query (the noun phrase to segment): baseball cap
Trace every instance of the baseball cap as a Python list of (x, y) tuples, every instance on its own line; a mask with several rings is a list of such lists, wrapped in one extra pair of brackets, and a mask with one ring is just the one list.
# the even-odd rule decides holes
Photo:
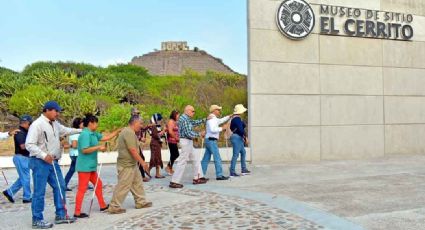
[(209, 111), (212, 112), (216, 110), (220, 110), (223, 108), (217, 105), (211, 105)]
[(53, 109), (57, 111), (57, 112), (61, 112), (62, 111), (62, 107), (60, 107), (58, 103), (55, 101), (49, 101), (45, 103), (43, 109), (49, 110), (53, 110)]
[(22, 122), (26, 121), (32, 123), (32, 121), (33, 121), (31, 116), (29, 115), (24, 115), (20, 117), (20, 122)]

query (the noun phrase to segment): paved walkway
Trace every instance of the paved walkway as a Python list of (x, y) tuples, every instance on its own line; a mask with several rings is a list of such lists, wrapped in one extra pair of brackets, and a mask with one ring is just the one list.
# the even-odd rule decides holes
[[(411, 156), (363, 161), (326, 162), (310, 164), (262, 165), (250, 166), (253, 175), (233, 179), (229, 181), (212, 181), (206, 185), (191, 185), (187, 182), (184, 189), (173, 190), (168, 188), (169, 179), (155, 179), (145, 185), (148, 199), (154, 202), (154, 207), (136, 211), (130, 194), (124, 205), (127, 210), (127, 214), (111, 215), (100, 213), (95, 200), (91, 219), (83, 219), (72, 225), (57, 225), (54, 229), (234, 229), (342, 229), (347, 230), (356, 229), (425, 229), (425, 156)], [(0, 200), (0, 226), (7, 226), (7, 229), (28, 229), (31, 225), (30, 205), (22, 205), (19, 192), (16, 204), (10, 204), (1, 195)], [(102, 177), (105, 183), (104, 190), (106, 201), (110, 200), (116, 179), (115, 165), (103, 166)], [(52, 195), (48, 188), (45, 214), (47, 219), (53, 220), (54, 214)], [(75, 192), (69, 192), (68, 198), (70, 213), (73, 213)], [(4, 170), (10, 182), (16, 177), (15, 170)], [(91, 192), (86, 195), (84, 208), (88, 209)], [(213, 178), (213, 165), (210, 165), (208, 177)], [(4, 180), (0, 180), (0, 188), (5, 189)], [(75, 175), (71, 184), (75, 187), (76, 181)], [(184, 179), (189, 182), (188, 176)]]

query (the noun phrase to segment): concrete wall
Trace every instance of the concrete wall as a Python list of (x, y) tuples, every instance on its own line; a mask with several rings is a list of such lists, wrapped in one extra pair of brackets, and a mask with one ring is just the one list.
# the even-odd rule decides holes
[[(396, 154), (425, 154), (425, 1), (421, 0), (306, 0), (312, 7), (316, 16), (316, 25), (314, 31), (304, 40), (294, 41), (287, 38), (280, 33), (275, 21), (277, 9), (282, 1), (270, 0), (248, 0), (249, 58), (249, 98), (251, 149), (254, 162), (318, 161), (323, 160), (358, 159), (380, 157)], [(320, 3), (332, 5), (414, 14), (413, 26), (415, 33), (412, 41), (399, 41), (376, 39), (320, 35), (318, 21)]]

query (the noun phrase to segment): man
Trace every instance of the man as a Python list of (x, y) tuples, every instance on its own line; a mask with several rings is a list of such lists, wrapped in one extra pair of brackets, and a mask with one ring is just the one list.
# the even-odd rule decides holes
[(22, 187), (23, 189), (23, 203), (31, 203), (30, 173), (29, 164), (29, 153), (25, 147), (25, 143), (28, 131), (29, 128), (32, 122), (32, 117), (28, 115), (23, 115), (20, 119), (20, 123), (19, 132), (15, 134), (14, 139), (15, 150), (15, 154), (13, 158), (13, 161), (19, 177), (13, 185), (9, 188), (3, 191), (4, 196), (12, 203), (16, 202), (13, 197)]
[(152, 206), (152, 202), (147, 202), (145, 196), (142, 179), (137, 164), (138, 163), (143, 167), (145, 171), (148, 170), (148, 166), (144, 160), (140, 157), (140, 145), (136, 133), (140, 131), (142, 127), (142, 123), (139, 116), (132, 116), (129, 121), (129, 126), (123, 129), (119, 135), (117, 142), (118, 156), (117, 160), (118, 182), (114, 190), (110, 205), (108, 211), (111, 214), (119, 214), (124, 213), (127, 211), (121, 208), (121, 205), (125, 199), (130, 190), (135, 200), (135, 208), (138, 209), (150, 207)]
[(172, 188), (182, 188), (183, 186), (181, 182), (185, 169), (188, 160), (192, 159), (194, 170), (193, 184), (203, 184), (207, 183), (207, 179), (204, 177), (201, 169), (200, 156), (199, 152), (194, 152), (193, 140), (194, 138), (203, 137), (205, 136), (205, 132), (203, 131), (199, 133), (194, 131), (193, 128), (194, 126), (198, 126), (205, 123), (206, 119), (196, 120), (192, 120), (195, 114), (195, 110), (193, 106), (189, 105), (185, 107), (184, 114), (179, 118), (178, 123), (180, 139), (181, 151), (180, 155), (176, 160), (175, 167), (175, 171), (172, 177), (169, 187)]
[(30, 126), (25, 146), (30, 153), (30, 168), (33, 172), (33, 187), (34, 191), (32, 201), (32, 226), (36, 229), (41, 229), (52, 228), (54, 225), (44, 220), (43, 213), (45, 203), (44, 199), (47, 182), (52, 187), (54, 195), (54, 202), (56, 210), (55, 224), (71, 223), (75, 222), (75, 218), (68, 216), (66, 212), (65, 199), (65, 184), (61, 170), (57, 162), (61, 157), (61, 153), (60, 136), (69, 135), (81, 132), (81, 129), (67, 128), (60, 124), (57, 119), (62, 109), (56, 101), (47, 101), (43, 108), (43, 114)]
[(206, 125), (205, 145), (206, 147), (205, 153), (201, 163), (204, 176), (207, 171), (208, 165), (211, 159), (211, 155), (213, 154), (216, 173), (216, 180), (228, 180), (229, 178), (223, 175), (222, 164), (221, 158), (219, 152), (217, 141), (218, 141), (220, 132), (227, 130), (219, 126), (225, 123), (230, 119), (230, 115), (220, 119), (218, 118), (221, 114), (222, 107), (216, 105), (212, 105), (209, 110), (211, 114), (208, 117)]

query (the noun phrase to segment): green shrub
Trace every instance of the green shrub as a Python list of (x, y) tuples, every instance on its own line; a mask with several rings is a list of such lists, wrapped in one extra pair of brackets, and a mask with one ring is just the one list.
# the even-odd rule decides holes
[(33, 85), (15, 93), (11, 98), (9, 102), (9, 111), (19, 116), (24, 114), (28, 114), (32, 116), (38, 116), (42, 112), (42, 108), (45, 102), (52, 100), (56, 100), (59, 104), (63, 106), (68, 99), (69, 101), (69, 96), (64, 92), (60, 90), (56, 90), (49, 87), (44, 86), (40, 85)]
[(104, 131), (109, 131), (117, 129), (117, 128), (126, 127), (128, 124), (129, 119), (131, 115), (131, 108), (133, 107), (128, 104), (117, 104), (108, 109), (104, 114), (99, 117), (99, 131), (103, 132)]

